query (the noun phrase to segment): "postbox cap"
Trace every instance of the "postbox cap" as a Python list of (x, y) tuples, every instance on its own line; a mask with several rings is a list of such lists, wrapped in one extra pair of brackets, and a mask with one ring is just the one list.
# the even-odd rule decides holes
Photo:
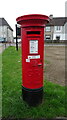
[(45, 26), (45, 23), (46, 25), (49, 21), (49, 17), (45, 15), (39, 14), (31, 14), (27, 15), (21, 16), (16, 19), (17, 23), (21, 25), (22, 27), (35, 26)]

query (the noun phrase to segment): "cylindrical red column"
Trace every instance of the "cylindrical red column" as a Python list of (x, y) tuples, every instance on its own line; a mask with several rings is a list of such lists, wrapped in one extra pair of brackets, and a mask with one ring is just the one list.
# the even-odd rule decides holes
[(22, 95), (24, 100), (30, 105), (34, 106), (42, 102), (43, 94), (43, 71), (44, 55), (44, 28), (46, 23), (49, 22), (49, 17), (45, 15), (35, 14), (31, 15), (25, 15), (17, 18), (17, 23), (21, 25), (21, 30), (22, 52)]

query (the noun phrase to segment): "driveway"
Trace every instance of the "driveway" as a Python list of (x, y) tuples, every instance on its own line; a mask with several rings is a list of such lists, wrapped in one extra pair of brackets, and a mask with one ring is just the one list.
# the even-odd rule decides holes
[(49, 80), (47, 81), (52, 81), (53, 82), (64, 86), (65, 84), (65, 46), (45, 46), (45, 58), (48, 62), (48, 64), (46, 64), (45, 69), (45, 79)]

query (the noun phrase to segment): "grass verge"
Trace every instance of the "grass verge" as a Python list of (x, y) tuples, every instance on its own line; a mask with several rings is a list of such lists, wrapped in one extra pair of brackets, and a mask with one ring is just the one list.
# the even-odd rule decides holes
[(44, 92), (43, 103), (40, 105), (36, 107), (30, 107), (22, 100), (21, 95), (22, 94), (21, 91), (21, 78), (22, 80), (21, 75), (21, 55), (20, 48), (18, 52), (15, 50), (15, 47), (10, 47), (8, 48), (3, 52), (3, 56), (2, 56), (3, 58), (2, 63), (3, 61), (2, 76), (3, 91), (2, 102), (2, 117), (9, 118), (53, 118), (61, 116), (66, 116), (65, 111), (65, 87), (63, 87), (59, 85), (55, 84), (51, 82), (49, 82), (46, 80), (44, 80)]
[(0, 119), (2, 116), (2, 54), (0, 52)]

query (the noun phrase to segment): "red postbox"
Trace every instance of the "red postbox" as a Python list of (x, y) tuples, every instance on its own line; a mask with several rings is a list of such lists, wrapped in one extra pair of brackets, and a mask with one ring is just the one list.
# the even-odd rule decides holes
[(35, 14), (31, 14), (33, 15), (26, 15), (19, 17), (16, 19), (17, 23), (21, 25), (21, 35), (22, 47), (21, 45), (22, 49), (22, 92), (23, 100), (24, 100), (30, 105), (34, 106), (42, 102), (43, 94), (43, 72), (44, 56), (44, 28), (46, 23), (49, 22), (49, 17), (45, 15)]

